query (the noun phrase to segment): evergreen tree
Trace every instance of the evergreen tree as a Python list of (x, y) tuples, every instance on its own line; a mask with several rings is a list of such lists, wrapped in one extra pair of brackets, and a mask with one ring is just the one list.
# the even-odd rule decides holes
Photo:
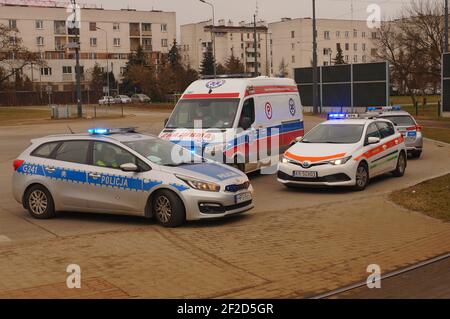
[(94, 99), (97, 99), (102, 95), (104, 83), (104, 74), (101, 68), (97, 62), (91, 72), (91, 77), (90, 86), (89, 84), (90, 91), (92, 91), (94, 95)]
[(214, 66), (216, 62), (215, 61), (213, 54), (209, 49), (204, 55), (204, 57), (202, 61), (200, 69), (201, 69), (201, 74), (204, 75), (214, 75)]
[(338, 46), (336, 56), (333, 61), (335, 65), (339, 65), (346, 64), (346, 62), (344, 60), (343, 52), (341, 46)]
[(180, 59), (181, 61), (181, 55), (180, 57), (178, 46), (176, 40), (174, 40), (172, 47), (169, 52), (168, 55), (168, 59), (171, 66), (174, 69), (180, 66), (181, 64)]
[(279, 77), (284, 78), (288, 76), (288, 64), (286, 63), (284, 58), (283, 57), (281, 63), (280, 61), (279, 70)]
[(240, 60), (239, 58), (235, 57), (233, 53), (231, 55), (226, 62), (225, 65), (226, 70), (228, 74), (241, 74), (245, 72), (245, 68), (243, 64)]

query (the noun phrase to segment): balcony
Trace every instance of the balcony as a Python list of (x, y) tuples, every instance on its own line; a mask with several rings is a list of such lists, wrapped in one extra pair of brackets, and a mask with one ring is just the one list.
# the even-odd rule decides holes
[(141, 33), (140, 31), (140, 27), (139, 23), (130, 23), (130, 37), (140, 37)]
[(144, 51), (146, 52), (150, 52), (154, 51), (152, 49), (152, 45), (144, 45), (142, 46)]
[(71, 82), (75, 80), (74, 79), (73, 74), (63, 74), (62, 76), (62, 80), (66, 82), (70, 82), (69, 81)]

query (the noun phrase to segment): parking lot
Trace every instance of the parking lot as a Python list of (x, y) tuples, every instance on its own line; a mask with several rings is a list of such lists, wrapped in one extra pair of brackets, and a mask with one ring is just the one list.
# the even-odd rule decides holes
[[(389, 193), (450, 172), (450, 145), (426, 140), (423, 158), (409, 161), (406, 175), (402, 178), (393, 178), (387, 175), (373, 180), (365, 192), (353, 192), (343, 189), (288, 190), (278, 183), (274, 175), (253, 175), (251, 180), (255, 190), (255, 209), (244, 215), (213, 222), (192, 222), (181, 228), (165, 229), (143, 218), (65, 213), (52, 220), (35, 220), (11, 197), (10, 184), (13, 160), (29, 143), (30, 139), (51, 134), (67, 133), (71, 130), (81, 132), (95, 126), (109, 127), (138, 126), (140, 131), (158, 134), (169, 112), (161, 110), (127, 109), (125, 118), (73, 121), (39, 121), (18, 125), (0, 127), (0, 244), (0, 297), (195, 297), (307, 297), (363, 280), (369, 275), (365, 270), (369, 264), (379, 264), (384, 273), (450, 251), (450, 225), (398, 207), (386, 199)], [(66, 268), (70, 264), (79, 264), (82, 270), (82, 289), (70, 291), (65, 285), (67, 275)], [(315, 117), (304, 117), (307, 131), (321, 120)]]

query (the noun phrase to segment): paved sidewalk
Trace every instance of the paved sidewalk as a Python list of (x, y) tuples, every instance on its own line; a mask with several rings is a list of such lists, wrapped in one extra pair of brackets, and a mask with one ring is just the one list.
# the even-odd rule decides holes
[[(221, 297), (229, 298), (252, 297), (262, 298), (273, 297), (307, 297), (363, 280), (367, 277), (366, 268), (369, 264), (379, 264), (384, 273), (450, 251), (450, 225), (402, 209), (388, 202), (383, 195), (348, 203), (336, 203), (299, 210), (276, 211), (251, 214), (214, 223), (199, 222), (175, 229), (164, 229), (150, 223), (141, 227), (88, 235), (43, 239), (36, 242), (6, 243), (0, 244), (0, 297), (19, 298), (23, 297), (100, 298), (129, 297), (174, 298)], [(82, 290), (68, 290), (64, 285), (68, 274), (64, 271), (68, 264), (80, 264), (82, 271)]]

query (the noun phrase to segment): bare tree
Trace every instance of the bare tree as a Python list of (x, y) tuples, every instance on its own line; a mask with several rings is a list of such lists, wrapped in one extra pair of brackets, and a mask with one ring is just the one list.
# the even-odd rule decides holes
[(5, 82), (18, 73), (21, 73), (26, 66), (34, 64), (40, 66), (46, 65), (40, 58), (38, 53), (31, 52), (23, 46), (22, 39), (17, 34), (17, 30), (12, 29), (0, 23), (0, 86)]
[(290, 66), (286, 63), (284, 58), (282, 58), (282, 59), (279, 66), (279, 77), (283, 77), (283, 78), (288, 76), (289, 75), (289, 71), (288, 66)]
[(424, 1), (415, 0), (407, 6), (403, 8), (402, 18), (384, 23), (378, 32), (378, 44), (380, 48), (378, 52), (379, 58), (386, 59), (391, 64), (391, 76), (392, 80), (402, 93), (409, 95), (415, 104), (417, 100), (417, 94), (424, 92), (426, 88), (430, 86), (436, 87), (440, 84), (441, 68), (441, 58), (443, 51), (444, 22), (442, 9), (440, 3), (428, 0)]

